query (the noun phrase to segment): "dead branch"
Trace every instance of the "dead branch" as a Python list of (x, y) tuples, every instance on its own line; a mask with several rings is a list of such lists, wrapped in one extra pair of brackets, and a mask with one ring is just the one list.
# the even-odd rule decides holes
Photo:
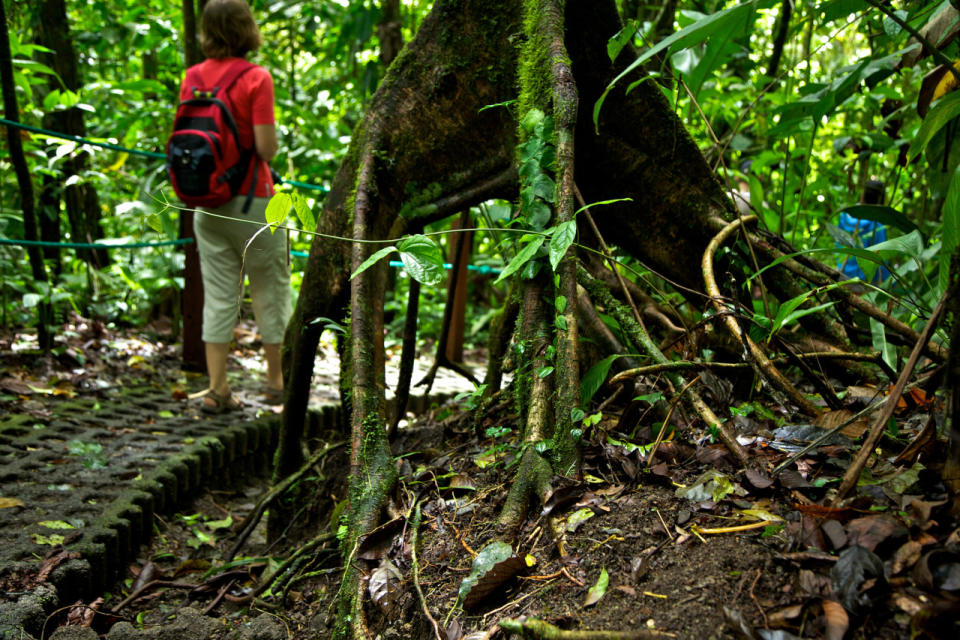
[(850, 466), (847, 470), (832, 502), (832, 506), (837, 507), (849, 491), (856, 485), (861, 473), (881, 436), (883, 431), (896, 408), (898, 400), (902, 395), (918, 361), (938, 323), (940, 317), (948, 298), (946, 291), (936, 306), (918, 339), (904, 368), (893, 389), (887, 398), (882, 412), (875, 420)]
[(723, 319), (728, 329), (742, 344), (745, 351), (756, 365), (758, 373), (772, 386), (782, 392), (795, 403), (802, 412), (808, 415), (817, 415), (818, 409), (780, 373), (763, 351), (740, 327), (733, 316), (723, 313), (726, 309), (714, 276), (713, 265), (713, 258), (716, 251), (722, 243), (745, 223), (757, 221), (756, 216), (749, 216), (734, 221), (726, 225), (709, 243), (702, 258), (702, 266), (706, 292), (717, 312), (723, 315)]

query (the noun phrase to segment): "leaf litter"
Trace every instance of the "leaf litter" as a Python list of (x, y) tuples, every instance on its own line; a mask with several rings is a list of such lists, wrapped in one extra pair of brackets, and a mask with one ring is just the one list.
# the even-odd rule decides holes
[[(403, 490), (419, 471), (449, 478), (441, 496), (429, 482), (416, 489), (424, 503), (419, 575), (428, 607), (453, 638), (490, 638), (499, 619), (536, 616), (560, 627), (610, 630), (655, 629), (686, 638), (848, 638), (955, 637), (960, 613), (960, 542), (956, 508), (938, 478), (944, 447), (926, 446), (898, 467), (890, 463), (926, 423), (931, 402), (910, 401), (897, 416), (899, 430), (881, 440), (881, 456), (863, 473), (856, 497), (837, 507), (829, 499), (857, 446), (859, 427), (820, 443), (789, 462), (787, 457), (825, 433), (822, 425), (791, 426), (757, 413), (742, 421), (741, 437), (758, 465), (743, 472), (696, 427), (680, 428), (648, 459), (652, 434), (646, 423), (620, 433), (618, 408), (611, 406), (597, 427), (584, 433), (584, 475), (590, 483), (553, 482), (557, 489), (545, 505), (534, 504), (509, 550), (474, 575), (474, 555), (500, 540), (496, 521), (515, 468), (516, 444), (504, 437), (492, 463), (480, 468), (473, 459), (496, 443), (477, 435), (468, 417), (433, 412), (402, 433), (395, 447), (409, 467), (394, 502), (399, 516), (373, 536), (359, 563), (366, 568), (369, 626), (384, 638), (433, 638), (419, 616), (420, 604), (411, 584), (409, 504)], [(158, 532), (126, 576), (95, 609), (107, 610), (128, 594), (156, 581), (189, 583), (192, 601), (208, 606), (222, 589), (225, 596), (212, 611), (233, 626), (248, 623), (260, 610), (242, 602), (266, 575), (306, 539), (301, 535), (270, 548), (261, 531), (243, 548), (242, 567), (226, 568), (224, 549), (232, 531), (266, 485), (263, 478), (254, 486), (201, 496), (182, 513), (199, 513), (212, 542), (196, 545), (196, 528), (168, 515), (158, 518)], [(110, 335), (90, 327), (56, 362), (39, 367), (23, 353), (11, 358), (2, 373), (0, 406), (41, 416), (57, 395), (37, 390), (56, 389), (81, 393), (133, 379), (176, 380), (174, 359), (134, 336)], [(299, 580), (261, 598), (284, 623), (289, 637), (324, 637), (333, 627), (327, 610), (337, 591), (340, 559), (334, 545), (325, 545), (296, 569)], [(124, 608), (123, 614), (149, 627), (164, 624), (187, 604), (187, 594), (172, 588), (150, 590)], [(318, 499), (317, 518), (325, 528), (346, 490), (329, 485)], [(505, 404), (502, 415), (483, 418), (519, 431)], [(468, 576), (476, 579), (463, 597), (470, 606), (455, 606)], [(593, 514), (571, 529), (568, 524), (577, 512)], [(70, 368), (82, 359), (92, 367), (92, 375)], [(837, 414), (825, 422), (830, 429), (848, 418)], [(12, 497), (5, 497), (3, 508), (24, 508)], [(730, 394), (717, 380), (715, 394)]]

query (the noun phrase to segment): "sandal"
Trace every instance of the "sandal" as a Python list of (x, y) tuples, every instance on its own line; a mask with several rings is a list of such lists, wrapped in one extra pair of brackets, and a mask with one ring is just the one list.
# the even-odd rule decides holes
[(264, 402), (268, 405), (274, 406), (282, 404), (284, 400), (284, 390), (268, 387), (264, 391)]
[[(205, 396), (201, 408), (202, 412), (207, 414), (216, 415), (242, 408), (243, 404), (230, 394), (224, 396), (210, 389)], [(207, 402), (207, 399), (211, 400), (212, 404)]]

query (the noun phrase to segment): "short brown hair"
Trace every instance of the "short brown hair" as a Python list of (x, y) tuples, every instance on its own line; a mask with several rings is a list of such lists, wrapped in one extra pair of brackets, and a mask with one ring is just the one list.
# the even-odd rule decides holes
[(243, 57), (249, 52), (258, 49), (263, 41), (249, 5), (245, 0), (208, 0), (203, 10), (202, 19), (202, 33), (201, 48), (205, 56), (212, 58)]

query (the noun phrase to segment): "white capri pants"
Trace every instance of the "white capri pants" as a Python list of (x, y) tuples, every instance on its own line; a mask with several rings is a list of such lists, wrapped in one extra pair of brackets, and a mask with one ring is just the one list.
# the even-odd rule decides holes
[(286, 325), (291, 313), (290, 276), (286, 233), (281, 230), (274, 233), (264, 229), (247, 248), (248, 241), (266, 224), (265, 215), (268, 198), (253, 198), (249, 212), (245, 214), (241, 211), (247, 197), (241, 194), (223, 206), (208, 210), (215, 215), (206, 215), (202, 209), (194, 216), (194, 230), (197, 241), (204, 291), (202, 338), (207, 343), (229, 343), (233, 338), (233, 332), (238, 316), (244, 275), (248, 276), (254, 316), (264, 344), (277, 344), (282, 342)]

